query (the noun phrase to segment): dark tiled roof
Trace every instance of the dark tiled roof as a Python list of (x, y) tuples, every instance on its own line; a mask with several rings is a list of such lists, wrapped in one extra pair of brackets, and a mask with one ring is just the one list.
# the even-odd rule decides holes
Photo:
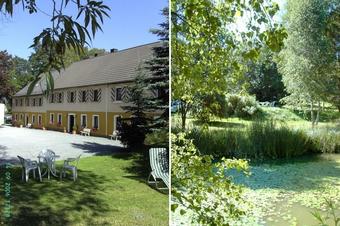
[[(159, 42), (152, 43), (143, 45), (96, 57), (76, 62), (60, 72), (53, 72), (54, 82), (54, 87), (55, 89), (85, 86), (133, 81), (136, 75), (136, 69), (144, 62), (152, 57), (152, 49), (162, 44)], [(45, 80), (43, 78), (35, 87), (31, 95), (42, 94), (42, 90), (44, 90), (46, 86)], [(14, 95), (16, 96), (26, 96), (28, 85)]]

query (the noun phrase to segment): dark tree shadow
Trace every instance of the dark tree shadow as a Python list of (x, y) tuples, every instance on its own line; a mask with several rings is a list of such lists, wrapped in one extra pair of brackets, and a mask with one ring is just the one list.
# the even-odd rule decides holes
[(91, 153), (98, 156), (109, 155), (116, 153), (122, 153), (127, 152), (126, 148), (121, 147), (107, 144), (107, 145), (100, 144), (93, 142), (84, 142), (84, 144), (72, 143), (71, 143), (73, 147), (79, 149), (84, 150), (85, 153)]
[[(108, 211), (112, 212), (105, 201), (100, 198), (99, 192), (104, 189), (105, 178), (97, 175), (89, 171), (83, 171), (79, 170), (79, 179), (75, 182), (66, 179), (61, 181), (52, 178), (49, 182), (45, 177), (42, 183), (30, 178), (29, 182), (25, 183), (21, 181), (21, 167), (14, 167), (10, 169), (5, 169), (2, 166), (1, 173), (0, 184), (4, 184), (4, 179), (3, 175), (4, 171), (10, 170), (11, 174), (11, 193), (10, 198), (12, 209), (12, 216), (7, 220), (5, 225), (26, 226), (41, 226), (54, 225), (58, 226), (71, 225), (70, 214), (73, 211), (81, 211), (86, 209), (86, 217), (81, 219), (87, 225), (95, 225), (93, 218), (103, 215)], [(4, 194), (2, 185), (0, 189), (1, 194)], [(4, 196), (0, 198), (5, 199)]]

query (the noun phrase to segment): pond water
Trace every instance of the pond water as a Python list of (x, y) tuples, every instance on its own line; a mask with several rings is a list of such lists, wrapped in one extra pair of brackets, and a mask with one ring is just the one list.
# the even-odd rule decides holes
[[(340, 208), (340, 154), (312, 156), (288, 161), (275, 162), (251, 166), (252, 175), (248, 177), (237, 174), (233, 174), (236, 182), (245, 186), (245, 199), (250, 201), (251, 205), (249, 212), (252, 216), (253, 222), (248, 225), (260, 225), (273, 226), (302, 225), (316, 225), (317, 222), (310, 212), (317, 210), (325, 217), (327, 207), (325, 203), (325, 199), (332, 200), (337, 207)], [(329, 225), (334, 225), (333, 221), (328, 221)], [(340, 215), (340, 210), (336, 209), (338, 216)]]
[[(246, 176), (235, 171), (227, 173), (234, 178), (235, 182), (244, 186), (244, 195), (249, 204), (247, 208), (247, 217), (240, 222), (239, 226), (310, 226), (319, 224), (310, 212), (317, 210), (325, 217), (326, 211), (325, 199), (332, 200), (339, 209), (335, 210), (340, 217), (340, 154), (328, 154), (294, 159), (285, 161), (277, 161), (263, 164), (265, 163), (250, 166), (251, 176)], [(172, 216), (172, 225), (197, 225), (190, 222), (190, 214), (182, 217), (177, 210)], [(335, 225), (332, 221), (327, 221), (329, 226)]]

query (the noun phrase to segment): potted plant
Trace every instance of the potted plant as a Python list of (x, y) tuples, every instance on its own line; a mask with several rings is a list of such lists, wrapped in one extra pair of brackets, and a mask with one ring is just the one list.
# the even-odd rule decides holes
[(75, 134), (77, 133), (77, 126), (75, 124), (72, 129), (73, 129), (72, 133)]
[(68, 132), (67, 131), (65, 126), (63, 129), (64, 129), (64, 133)]
[(92, 130), (94, 132), (95, 132), (99, 129), (97, 127), (93, 127)]

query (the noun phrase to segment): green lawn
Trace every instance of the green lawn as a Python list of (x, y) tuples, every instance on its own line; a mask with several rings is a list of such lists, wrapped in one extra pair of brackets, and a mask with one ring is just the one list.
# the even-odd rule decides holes
[[(117, 154), (112, 156), (99, 156), (83, 158), (79, 162), (78, 180), (75, 182), (69, 179), (60, 180), (55, 178), (49, 181), (45, 178), (42, 183), (32, 179), (27, 183), (21, 182), (21, 170), (18, 166), (11, 169), (11, 199), (12, 213), (11, 220), (6, 224), (18, 226), (23, 225), (27, 226), (54, 225), (168, 225), (168, 194), (163, 194), (152, 188), (145, 183), (148, 169), (144, 166), (145, 162), (142, 161), (140, 156), (124, 154)], [(7, 169), (1, 168), (1, 185), (3, 185), (3, 173)], [(4, 195), (0, 195), (0, 202), (2, 207), (4, 202)], [(3, 214), (0, 215), (0, 224), (4, 222)], [(0, 189), (1, 194), (5, 194), (3, 186)]]

